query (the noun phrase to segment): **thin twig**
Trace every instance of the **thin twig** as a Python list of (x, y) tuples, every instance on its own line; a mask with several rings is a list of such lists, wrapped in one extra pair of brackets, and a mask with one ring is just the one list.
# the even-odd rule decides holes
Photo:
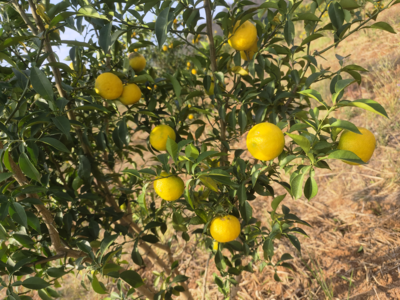
[(207, 260), (204, 274), (203, 279), (203, 287), (202, 296), (201, 300), (205, 300), (206, 291), (207, 283), (207, 278), (209, 266), (209, 263), (212, 256), (212, 252), (210, 252), (210, 254)]

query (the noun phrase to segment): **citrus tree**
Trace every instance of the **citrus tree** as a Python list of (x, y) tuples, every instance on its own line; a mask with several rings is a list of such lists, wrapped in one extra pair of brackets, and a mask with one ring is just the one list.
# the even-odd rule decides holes
[[(315, 197), (318, 189), (314, 176), (318, 168), (329, 168), (328, 159), (338, 159), (351, 164), (367, 164), (375, 147), (375, 138), (371, 132), (348, 121), (334, 118), (332, 114), (346, 106), (364, 109), (388, 117), (381, 105), (371, 99), (345, 100), (344, 89), (351, 84), (361, 82), (362, 66), (347, 64), (345, 58), (338, 55), (339, 69), (324, 69), (316, 60), (357, 31), (369, 29), (395, 32), (388, 23), (376, 21), (379, 14), (399, 1), (383, 2), (347, 0), (310, 2), (274, 0), (257, 4), (247, 0), (227, 4), (224, 0), (206, 1), (115, 1), (68, 0), (56, 2), (29, 0), (1, 1), (0, 57), (2, 61), (0, 77), (1, 185), (0, 194), (0, 261), (1, 287), (8, 300), (31, 299), (36, 292), (44, 300), (58, 297), (57, 288), (66, 274), (82, 274), (82, 284), (100, 294), (109, 294), (111, 285), (115, 285), (114, 299), (144, 298), (155, 299), (193, 299), (178, 259), (174, 254), (183, 242), (197, 239), (198, 245), (214, 259), (220, 274), (214, 278), (223, 296), (233, 298), (242, 272), (252, 272), (255, 265), (265, 268), (290, 267), (291, 254), (276, 257), (273, 246), (286, 238), (293, 246), (294, 254), (302, 251), (298, 235), (306, 235), (307, 223), (290, 211), (289, 202), (304, 195), (308, 199)], [(270, 196), (272, 200), (267, 228), (254, 216), (251, 203), (258, 195)], [(312, 85), (325, 80), (329, 81), (331, 95), (325, 100)], [(65, 40), (63, 33), (67, 28), (82, 35), (83, 41)], [(70, 63), (58, 60), (57, 48), (68, 46)], [(315, 47), (322, 37), (334, 37), (331, 44)], [(154, 278), (142, 278), (143, 270), (154, 270)], [(126, 260), (128, 255), (133, 262), (131, 266)], [(300, 29), (301, 39), (295, 36)]]

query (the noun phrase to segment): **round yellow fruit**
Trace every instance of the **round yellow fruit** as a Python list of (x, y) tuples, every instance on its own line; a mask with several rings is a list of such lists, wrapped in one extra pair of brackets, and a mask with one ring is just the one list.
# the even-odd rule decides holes
[(218, 242), (223, 243), (229, 242), (235, 240), (239, 236), (241, 229), (240, 222), (235, 216), (231, 215), (226, 215), (226, 216), (214, 218), (211, 222), (210, 229), (211, 236)]
[(95, 89), (96, 93), (97, 93), (104, 98), (108, 100), (114, 100), (120, 97), (123, 91), (123, 84), (119, 77), (115, 75), (112, 73), (107, 72), (100, 75), (96, 78), (95, 85)]
[(192, 106), (191, 104), (188, 104), (188, 105), (189, 110)]
[(189, 62), (187, 62), (187, 67), (190, 67), (191, 65), (191, 63)]
[(233, 48), (236, 50), (242, 51), (250, 49), (257, 39), (257, 32), (256, 28), (250, 21), (246, 21), (242, 24), (240, 26), (240, 21), (238, 21), (235, 25), (228, 42), (231, 46)]
[(267, 161), (274, 159), (282, 153), (285, 143), (284, 135), (279, 127), (271, 123), (266, 122), (255, 125), (249, 132), (247, 136), (246, 142), (248, 150), (253, 157), (260, 160)]
[(120, 98), (119, 97), (120, 102), (124, 104), (125, 105), (131, 105), (137, 102), (141, 99), (142, 95), (142, 93), (140, 89), (136, 84), (132, 83), (124, 86), (122, 94)]
[(133, 70), (137, 73), (143, 71), (146, 66), (146, 60), (143, 55), (142, 55), (138, 53), (130, 53), (128, 57), (129, 59), (129, 63)]
[(165, 44), (162, 48), (163, 51), (167, 51), (168, 49), (168, 48)]
[(150, 136), (150, 142), (151, 146), (157, 150), (161, 151), (166, 150), (166, 145), (168, 138), (168, 137), (175, 141), (176, 137), (176, 135), (174, 131), (170, 126), (166, 125), (158, 125), (151, 131)]
[(185, 188), (183, 180), (180, 177), (167, 174), (166, 172), (162, 172), (160, 177), (154, 181), (154, 189), (158, 196), (163, 199), (167, 201), (173, 201), (177, 200), (181, 197), (183, 193)]
[(193, 75), (196, 75), (197, 73), (196, 69), (192, 69), (191, 72)]
[(191, 121), (194, 117), (193, 114), (189, 114), (188, 117)]
[(248, 50), (244, 51), (240, 51), (241, 58), (246, 61), (247, 61), (251, 60), (256, 52), (258, 51), (257, 40), (256, 41)]
[[(342, 133), (339, 142), (338, 149), (350, 151), (356, 154), (363, 161), (367, 163), (372, 156), (376, 146), (376, 140), (372, 132), (367, 129), (362, 127), (358, 127), (359, 131), (363, 134), (358, 134), (347, 130)], [(345, 163), (353, 165), (360, 165), (353, 162), (348, 162), (344, 161)]]

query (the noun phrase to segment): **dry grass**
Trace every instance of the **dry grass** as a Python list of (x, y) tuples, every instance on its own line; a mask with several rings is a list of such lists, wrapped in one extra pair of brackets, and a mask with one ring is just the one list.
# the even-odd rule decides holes
[[(349, 120), (360, 126), (366, 127), (374, 132), (378, 142), (377, 148), (371, 161), (367, 166), (355, 167), (335, 161), (330, 162), (331, 170), (319, 170), (317, 176), (319, 195), (310, 202), (304, 199), (294, 201), (287, 198), (285, 204), (300, 217), (310, 223), (314, 228), (304, 228), (311, 238), (301, 238), (303, 250), (301, 257), (286, 240), (276, 244), (276, 251), (278, 255), (289, 251), (294, 257), (295, 272), (280, 268), (278, 273), (283, 281), (279, 284), (273, 280), (273, 271), (267, 267), (261, 273), (255, 266), (254, 273), (244, 273), (239, 288), (237, 299), (353, 299), (357, 300), (378, 299), (400, 299), (400, 191), (399, 187), (400, 165), (400, 86), (400, 65), (399, 36), (383, 32), (370, 30), (357, 33), (348, 40), (326, 54), (327, 61), (321, 61), (325, 67), (331, 66), (335, 70), (338, 66), (334, 53), (345, 56), (352, 51), (353, 55), (345, 63), (355, 63), (367, 68), (371, 72), (363, 75), (363, 82), (361, 86), (354, 85), (349, 88), (345, 98), (349, 99), (368, 98), (375, 99), (383, 105), (389, 114), (390, 120), (355, 108), (342, 110), (336, 117)], [(175, 250), (175, 259), (180, 261), (180, 271), (191, 278), (189, 286), (196, 299), (200, 299), (203, 286), (202, 279), (208, 254), (194, 236), (188, 244), (179, 238), (179, 246)], [(69, 276), (62, 280), (62, 288), (58, 289), (62, 299), (104, 299), (105, 296), (97, 295), (90, 288), (87, 292), (81, 285), (82, 275)], [(259, 197), (251, 203), (256, 216), (267, 225), (271, 199), (267, 197)], [(223, 299), (212, 279), (213, 272), (219, 274), (211, 259), (207, 278), (206, 299)], [(399, 7), (381, 17), (399, 30), (398, 19)], [(152, 281), (154, 277), (149, 268), (139, 271), (146, 280)], [(106, 284), (111, 292), (116, 290), (115, 284), (110, 281)], [(328, 87), (321, 85), (317, 88), (327, 96)], [(129, 254), (125, 258), (130, 262)], [(86, 285), (91, 286), (86, 278)]]

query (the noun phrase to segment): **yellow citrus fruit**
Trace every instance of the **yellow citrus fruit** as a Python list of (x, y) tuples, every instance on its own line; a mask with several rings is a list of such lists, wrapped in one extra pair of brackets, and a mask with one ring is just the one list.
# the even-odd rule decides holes
[(274, 159), (282, 153), (285, 143), (284, 135), (279, 127), (271, 123), (266, 122), (255, 125), (249, 132), (247, 136), (246, 142), (248, 150), (253, 157), (260, 160), (266, 161)]
[(194, 117), (193, 114), (189, 114), (188, 117), (191, 121)]
[(176, 19), (174, 19), (173, 22), (175, 24), (177, 24), (178, 20)]
[(215, 85), (213, 81), (212, 81), (210, 85), (210, 87), (208, 91), (206, 91), (207, 95), (211, 96), (214, 95), (214, 91)]
[(162, 48), (163, 51), (167, 51), (168, 49), (168, 48), (165, 44)]
[(100, 75), (96, 78), (95, 85), (95, 89), (96, 93), (100, 94), (103, 98), (110, 100), (114, 100), (120, 97), (123, 91), (123, 84), (119, 77), (112, 73), (107, 72)]
[[(341, 135), (339, 142), (338, 149), (343, 150), (347, 150), (353, 152), (365, 162), (368, 162), (372, 156), (376, 146), (376, 140), (372, 132), (367, 129), (362, 127), (358, 127), (359, 131), (363, 134), (359, 134), (349, 131), (344, 131)], [(358, 165), (357, 163), (344, 161), (345, 163), (353, 165)]]
[(196, 75), (197, 73), (198, 72), (194, 69), (192, 69), (191, 72), (193, 75)]
[(171, 49), (173, 48), (173, 44), (172, 42), (169, 46), (170, 50)]
[[(87, 70), (85, 66), (86, 65), (82, 65), (82, 73), (85, 74)], [(69, 66), (73, 71), (74, 69), (73, 62), (71, 62)]]
[(231, 46), (233, 48), (236, 50), (240, 50), (241, 51), (250, 49), (257, 39), (257, 32), (256, 27), (249, 21), (245, 21), (241, 26), (239, 20), (235, 25), (228, 42)]
[(133, 84), (128, 84), (124, 86), (122, 94), (120, 98), (119, 97), (120, 102), (124, 104), (125, 105), (131, 105), (139, 101), (142, 95), (142, 93), (140, 89), (136, 84), (132, 83)]
[(143, 71), (146, 65), (146, 60), (143, 55), (142, 55), (138, 53), (130, 53), (128, 57), (129, 59), (129, 63), (133, 70), (137, 73)]
[(235, 240), (239, 236), (241, 229), (240, 222), (235, 216), (231, 215), (226, 215), (226, 216), (214, 218), (211, 222), (210, 229), (211, 236), (218, 242), (223, 243), (229, 242)]
[(152, 147), (160, 151), (166, 150), (166, 144), (169, 136), (174, 142), (176, 138), (176, 135), (174, 131), (170, 126), (166, 125), (158, 125), (151, 131), (150, 136), (150, 143)]
[(166, 172), (162, 172), (160, 177), (154, 181), (154, 189), (158, 196), (167, 201), (174, 201), (179, 199), (183, 193), (185, 188), (183, 180), (180, 177), (167, 174)]
[(188, 105), (189, 110), (192, 106), (191, 104), (188, 104)]
[(251, 60), (256, 52), (258, 51), (257, 40), (256, 41), (248, 50), (244, 51), (240, 51), (241, 58), (246, 61), (247, 61)]
[(190, 67), (191, 65), (191, 63), (189, 62), (187, 62), (187, 67)]

